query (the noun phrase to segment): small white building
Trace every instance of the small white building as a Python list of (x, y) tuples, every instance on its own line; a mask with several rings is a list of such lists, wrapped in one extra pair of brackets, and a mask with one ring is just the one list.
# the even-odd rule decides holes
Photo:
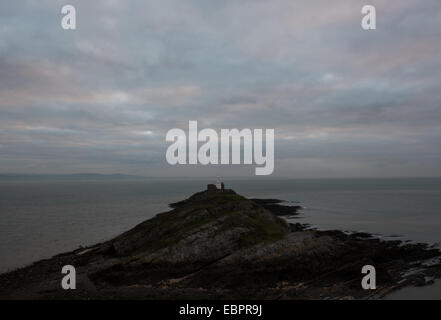
[(216, 184), (215, 184), (217, 189), (220, 189), (218, 190), (222, 189), (222, 184), (221, 179), (218, 175), (216, 178)]

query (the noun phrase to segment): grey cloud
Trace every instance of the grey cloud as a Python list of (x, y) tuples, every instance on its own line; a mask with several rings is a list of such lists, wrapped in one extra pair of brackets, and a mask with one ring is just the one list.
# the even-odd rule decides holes
[(231, 1), (175, 0), (153, 1), (70, 1), (77, 7), (78, 29), (72, 32), (63, 31), (59, 26), (61, 4), (46, 0), (42, 1), (20, 1), (0, 4), (0, 172), (82, 172), (87, 171), (132, 173), (148, 175), (209, 175), (223, 170), (226, 175), (246, 175), (254, 172), (243, 168), (171, 168), (165, 162), (165, 132), (174, 127), (187, 128), (189, 120), (198, 120), (201, 128), (276, 128), (276, 176), (339, 176), (374, 175), (440, 175), (440, 152), (441, 90), (440, 2), (435, 0), (424, 1), (404, 0), (399, 3), (383, 0), (371, 1), (377, 7), (378, 31), (367, 32), (360, 29), (360, 3), (346, 0), (332, 1)]

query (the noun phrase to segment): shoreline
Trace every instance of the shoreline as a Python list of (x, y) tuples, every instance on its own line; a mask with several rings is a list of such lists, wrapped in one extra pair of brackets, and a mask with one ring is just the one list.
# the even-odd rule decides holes
[[(309, 226), (298, 223), (288, 223), (278, 217), (298, 215), (301, 206), (285, 206), (280, 199), (247, 199), (230, 190), (221, 193), (205, 191), (197, 193), (186, 200), (171, 204), (172, 211), (159, 214), (111, 240), (35, 262), (29, 266), (0, 274), (0, 299), (139, 299), (195, 299), (343, 299), (347, 298), (362, 299), (382, 298), (390, 292), (412, 285), (426, 286), (441, 276), (441, 259), (429, 266), (427, 261), (441, 255), (440, 251), (425, 244), (411, 244), (396, 240), (381, 240), (368, 233), (357, 232), (349, 234), (338, 230), (311, 230)], [(85, 291), (71, 293), (60, 289), (58, 283), (61, 279), (60, 266), (72, 263), (79, 268), (79, 280)], [(372, 264), (376, 266), (379, 277), (379, 289), (374, 294), (360, 289), (360, 267), (365, 264)], [(405, 274), (417, 266), (421, 269), (417, 272)]]

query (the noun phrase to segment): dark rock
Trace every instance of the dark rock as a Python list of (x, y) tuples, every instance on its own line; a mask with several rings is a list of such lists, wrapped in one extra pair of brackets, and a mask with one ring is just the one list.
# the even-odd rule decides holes
[(299, 212), (302, 208), (301, 206), (297, 205), (291, 206), (293, 205), (281, 205), (281, 203), (286, 203), (286, 201), (277, 199), (258, 199), (254, 198), (250, 200), (262, 206), (273, 213), (278, 216), (294, 216), (299, 214)]
[[(37, 262), (28, 267), (0, 275), (0, 298), (7, 299), (231, 299), (318, 299), (323, 297), (336, 299), (369, 298), (373, 293), (361, 289), (361, 268), (367, 264), (375, 265), (377, 272), (378, 297), (407, 284), (425, 285), (422, 280), (441, 274), (440, 263), (425, 267), (422, 261), (441, 255), (438, 250), (423, 244), (403, 244), (399, 241), (382, 241), (364, 233), (348, 235), (340, 231), (318, 231), (301, 224), (289, 224), (275, 214), (272, 206), (278, 204), (272, 199), (263, 201), (249, 200), (228, 189), (222, 190), (209, 188), (182, 201), (171, 204), (172, 211), (162, 213), (109, 241)], [(62, 265), (73, 264), (77, 270), (77, 290), (65, 291), (60, 286)], [(417, 266), (421, 271), (407, 276), (403, 282), (403, 274)]]

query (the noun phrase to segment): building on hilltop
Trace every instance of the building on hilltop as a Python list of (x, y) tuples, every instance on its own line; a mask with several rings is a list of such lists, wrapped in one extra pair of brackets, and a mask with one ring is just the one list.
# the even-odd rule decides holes
[(214, 184), (208, 184), (207, 186), (207, 190), (223, 190), (225, 189), (225, 185), (224, 184), (219, 176), (217, 176), (216, 179), (216, 183)]

